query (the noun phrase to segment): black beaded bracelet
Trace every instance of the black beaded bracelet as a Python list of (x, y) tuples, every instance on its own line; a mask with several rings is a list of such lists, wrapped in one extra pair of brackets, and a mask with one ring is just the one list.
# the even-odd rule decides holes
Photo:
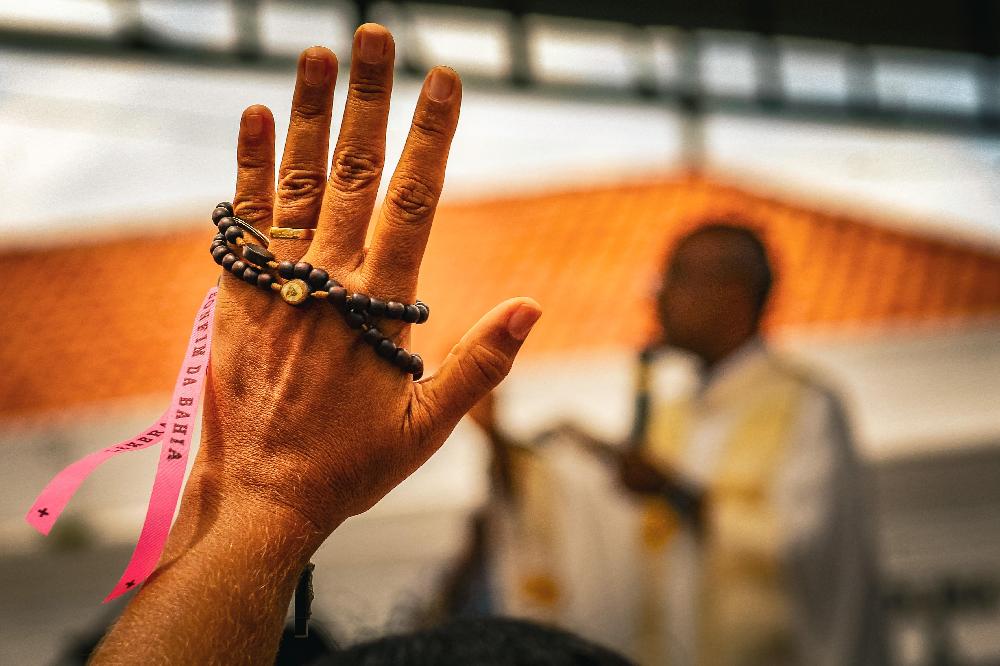
[[(219, 230), (211, 242), (211, 254), (217, 264), (249, 284), (265, 290), (277, 292), (286, 303), (298, 306), (310, 299), (327, 300), (340, 312), (349, 326), (361, 332), (361, 339), (371, 346), (380, 357), (413, 376), (414, 381), (420, 379), (423, 373), (423, 362), (421, 357), (398, 346), (378, 329), (374, 322), (375, 318), (397, 320), (412, 324), (422, 324), (428, 320), (430, 312), (429, 306), (419, 300), (412, 304), (381, 300), (362, 293), (349, 293), (343, 285), (330, 277), (327, 271), (313, 266), (307, 262), (278, 261), (268, 249), (269, 240), (247, 222), (234, 215), (231, 202), (220, 202), (210, 216)], [(249, 242), (244, 238), (248, 234), (261, 243)]]

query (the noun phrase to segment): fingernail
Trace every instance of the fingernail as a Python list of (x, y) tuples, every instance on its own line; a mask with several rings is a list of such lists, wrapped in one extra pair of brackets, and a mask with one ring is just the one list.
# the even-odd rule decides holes
[(527, 305), (521, 305), (508, 320), (507, 327), (508, 333), (515, 339), (519, 341), (525, 340), (534, 325), (538, 320), (542, 314), (540, 310), (535, 307)]
[(244, 120), (246, 133), (248, 137), (256, 137), (261, 134), (263, 127), (263, 119), (261, 115), (257, 113), (251, 113), (246, 115)]
[(361, 32), (359, 54), (362, 61), (369, 64), (376, 64), (381, 63), (384, 57), (386, 41), (385, 34), (380, 31), (366, 29)]
[(304, 77), (306, 82), (311, 85), (316, 85), (320, 84), (324, 81), (326, 74), (326, 63), (322, 58), (307, 57), (305, 62)]
[(454, 87), (454, 77), (452, 73), (446, 69), (439, 68), (432, 71), (427, 84), (427, 93), (428, 97), (435, 101), (442, 102), (446, 101), (451, 97)]

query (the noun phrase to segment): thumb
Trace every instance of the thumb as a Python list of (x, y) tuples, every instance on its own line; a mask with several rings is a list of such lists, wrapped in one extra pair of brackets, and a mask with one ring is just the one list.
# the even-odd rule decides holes
[(478, 402), (506, 377), (523, 342), (542, 313), (539, 304), (531, 298), (514, 298), (499, 304), (480, 319), (451, 351), (435, 375), (418, 385), (423, 395), (426, 415), (434, 428), (444, 426), (451, 428)]

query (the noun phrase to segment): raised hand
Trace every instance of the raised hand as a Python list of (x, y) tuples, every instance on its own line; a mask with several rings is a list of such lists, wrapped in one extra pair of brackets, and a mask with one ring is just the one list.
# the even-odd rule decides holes
[[(103, 642), (92, 663), (272, 663), (285, 610), (300, 570), (323, 540), (347, 517), (365, 511), (433, 454), (465, 413), (505, 377), (521, 344), (542, 312), (532, 299), (507, 300), (485, 315), (454, 347), (435, 375), (420, 382), (375, 354), (330, 303), (311, 299), (296, 307), (225, 272), (220, 283), (210, 369), (206, 386), (201, 446), (161, 562)], [(451, 69), (435, 67), (424, 81), (405, 148), (378, 215), (370, 247), (364, 247), (382, 172), (394, 53), (393, 39), (384, 27), (368, 24), (355, 33), (346, 114), (330, 161), (329, 138), (337, 59), (328, 49), (311, 47), (300, 58), (287, 141), (275, 182), (274, 121), (269, 109), (254, 105), (245, 111), (240, 125), (235, 213), (267, 235), (271, 227), (315, 229), (313, 240), (274, 240), (269, 246), (279, 260), (303, 260), (324, 269), (351, 292), (363, 292), (384, 300), (414, 301), (418, 272), (443, 183), (446, 161), (459, 116), (462, 83)], [(408, 324), (383, 322), (378, 327), (399, 345), (409, 346)]]
[[(418, 383), (376, 355), (327, 303), (313, 302), (294, 308), (226, 273), (221, 284), (210, 380), (206, 392), (203, 441), (195, 472), (211, 486), (296, 512), (320, 532), (328, 532), (347, 517), (367, 509), (420, 465), (439, 447), (463, 414), (505, 377), (525, 336), (541, 313), (536, 303), (524, 298), (505, 301), (483, 317), (456, 345), (435, 376)], [(424, 81), (405, 148), (378, 213), (370, 246), (364, 243), (382, 175), (395, 46), (387, 29), (370, 23), (359, 28), (355, 37), (344, 120), (330, 161), (328, 148), (337, 60), (333, 53), (321, 47), (308, 48), (300, 58), (287, 138), (275, 188), (274, 121), (268, 108), (254, 105), (245, 111), (240, 127), (235, 212), (266, 234), (271, 227), (316, 228), (313, 240), (274, 239), (270, 247), (278, 259), (303, 260), (325, 269), (351, 292), (362, 292), (386, 300), (412, 302), (416, 296), (418, 271), (442, 188), (449, 149), (458, 121), (462, 90), (458, 76), (449, 68), (435, 67)], [(379, 327), (399, 344), (409, 347), (409, 325), (387, 323)]]

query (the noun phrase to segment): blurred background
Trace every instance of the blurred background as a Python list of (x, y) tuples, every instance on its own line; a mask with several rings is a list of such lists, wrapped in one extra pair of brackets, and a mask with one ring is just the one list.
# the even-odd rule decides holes
[[(419, 289), (434, 313), (413, 344), (432, 367), (482, 312), (507, 295), (532, 295), (546, 312), (496, 401), (501, 428), (525, 441), (566, 420), (605, 439), (622, 440), (632, 424), (632, 365), (653, 324), (651, 295), (670, 240), (710, 216), (738, 215), (765, 230), (780, 276), (766, 331), (780, 352), (820, 373), (844, 398), (871, 485), (896, 663), (1000, 664), (1000, 194), (1000, 4), (991, 0), (945, 2), (718, 0), (697, 3), (524, 0), (448, 3), (213, 0), (0, 0), (0, 267), (0, 444), (6, 457), (0, 476), (0, 662), (48, 664), (119, 609), (99, 604), (127, 561), (141, 525), (157, 455), (152, 449), (114, 458), (88, 480), (48, 539), (39, 537), (22, 519), (33, 498), (55, 472), (92, 449), (129, 437), (154, 419), (168, 398), (192, 314), (219, 270), (205, 253), (212, 204), (232, 197), (239, 114), (250, 103), (271, 106), (283, 137), (298, 51), (317, 43), (341, 55), (341, 102), (352, 34), (359, 23), (376, 20), (394, 31), (398, 56), (387, 169), (397, 160), (423, 74), (436, 63), (452, 65), (466, 82), (462, 115)], [(467, 547), (468, 519), (489, 500), (488, 451), (476, 424), (463, 422), (440, 454), (376, 508), (343, 526), (317, 555), (316, 614), (347, 641), (405, 626), (434, 596)]]

